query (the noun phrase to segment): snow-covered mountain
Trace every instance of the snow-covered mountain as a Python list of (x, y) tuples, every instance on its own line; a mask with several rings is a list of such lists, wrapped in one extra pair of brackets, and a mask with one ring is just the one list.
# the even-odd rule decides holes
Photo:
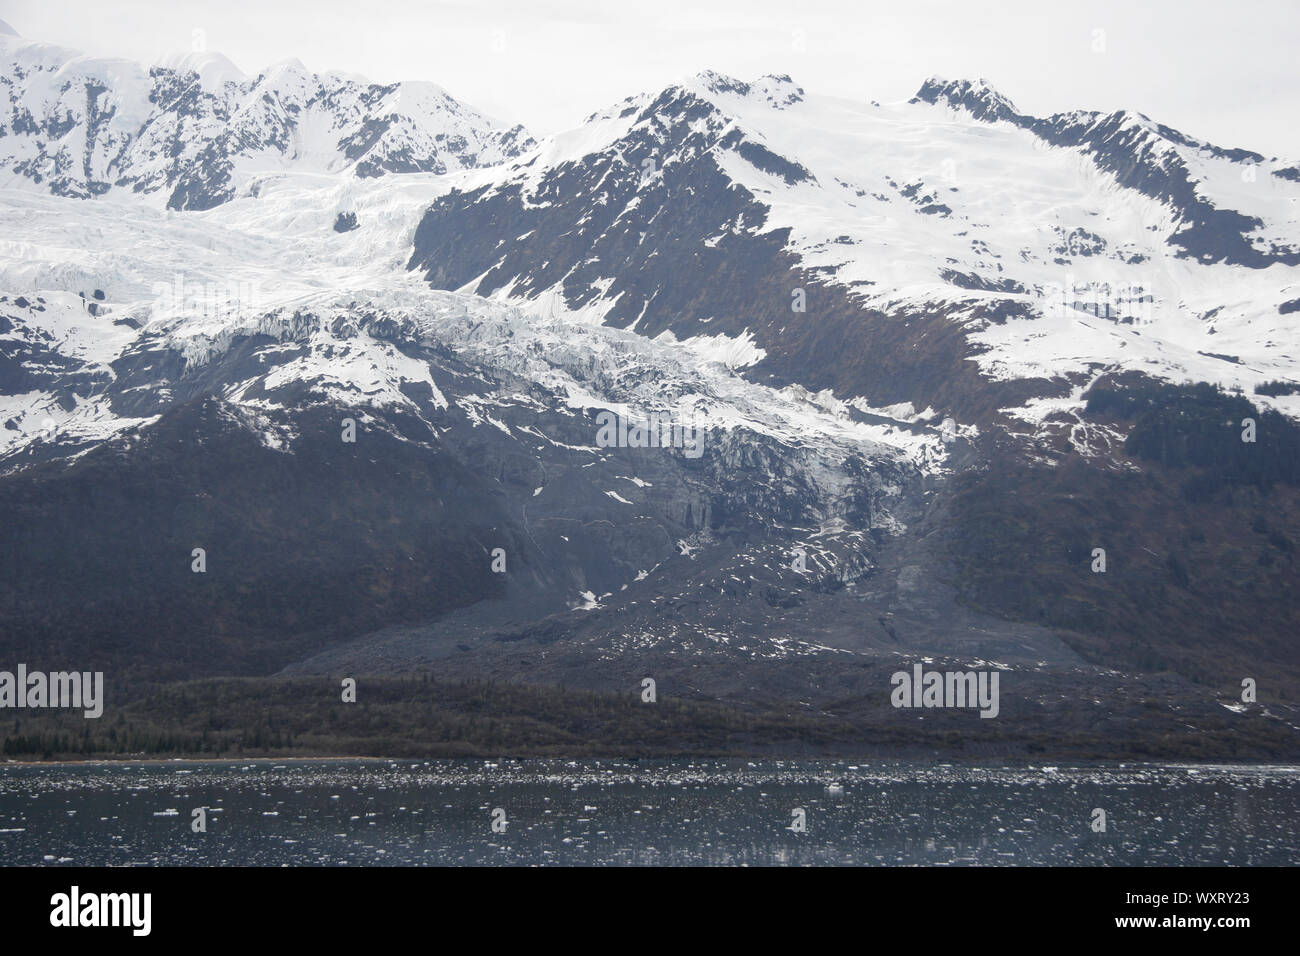
[[(706, 72), (655, 95), (634, 97), (501, 167), (484, 170), (438, 200), (419, 227), (413, 261), (435, 285), (573, 310), (647, 334), (743, 336), (759, 360), (749, 371), (887, 405), (945, 408), (976, 424), (1000, 407), (1032, 422), (1077, 403), (1085, 387), (1104, 371), (1138, 367), (1161, 378), (1245, 387), (1295, 375), (1300, 342), (1289, 314), (1300, 305), (1300, 185), (1295, 164), (1198, 142), (1138, 115), (1077, 113), (1034, 120), (985, 83), (926, 81), (912, 102), (889, 105), (815, 97), (784, 76), (743, 82)], [(922, 370), (912, 362), (921, 335), (926, 335)], [(1296, 414), (1300, 399), (1276, 403)]]
[[(280, 558), (242, 518), (223, 525), (221, 502), (266, 494), (282, 515), (302, 511), (301, 496), (226, 484), (265, 473), (295, 489), (324, 479), (333, 494), (375, 502), (387, 515), (360, 545), (312, 523), (288, 549), (315, 554), (313, 582), (363, 614), (350, 625), (361, 631), (410, 617), (500, 605), (492, 614), (597, 609), (675, 563), (693, 569), (699, 549), (726, 552), (714, 538), (719, 527), (747, 528), (776, 589), (810, 579), (856, 579), (868, 569), (880, 535), (902, 527), (924, 475), (939, 472), (951, 451), (937, 424), (878, 416), (796, 387), (777, 389), (742, 379), (732, 350), (654, 340), (568, 315), (545, 316), (468, 294), (432, 290), (404, 266), (416, 221), (448, 183), (432, 175), (358, 181), (343, 174), (330, 183), (298, 173), (207, 212), (177, 215), (112, 196), (90, 203), (24, 192), (8, 196), (2, 216), (28, 238), (7, 248), (2, 261), (0, 431), (13, 520), (42, 523), (21, 502), (60, 496), (48, 483), (130, 484), (197, 467), (208, 478), (171, 482), (162, 494), (167, 521), (85, 542), (85, 526), (46, 527), (37, 548), (88, 555), (116, 538), (190, 531), (213, 556), (233, 553), (259, 589), (270, 586), (262, 559)], [(393, 564), (394, 552), (417, 555), (421, 596), (403, 612), (357, 595), (356, 562)], [(169, 561), (174, 543), (144, 548), (131, 578), (164, 582), (170, 602), (195, 600), (186, 565)], [(603, 412), (632, 424), (667, 423), (652, 445), (617, 447), (601, 440)], [(96, 526), (155, 521), (129, 501)], [(15, 551), (10, 582), (41, 580)], [(439, 476), (419, 498), (401, 474)], [(509, 575), (488, 571), (497, 546), (508, 553)], [(271, 613), (261, 624), (272, 637), (294, 627)], [(213, 655), (214, 666), (246, 669), (249, 661)], [(791, 573), (792, 554), (803, 546), (809, 570)], [(355, 229), (334, 229), (340, 211), (355, 217)], [(356, 444), (340, 441), (347, 419), (356, 425)], [(379, 471), (343, 477), (369, 460)], [(406, 538), (431, 520), (423, 540)], [(74, 549), (62, 534), (84, 538)]]
[(523, 127), (506, 127), (459, 103), (439, 87), (423, 81), (381, 85), (339, 74), (314, 74), (297, 61), (282, 62), (250, 78), (216, 52), (178, 55), (148, 69), (129, 61), (89, 57), (45, 43), (27, 43), (14, 33), (0, 34), (0, 109), (3, 113), (0, 171), (8, 187), (31, 187), (62, 196), (89, 198), (117, 189), (157, 197), (172, 209), (207, 209), (257, 186), (262, 178), (287, 170), (377, 176), (397, 172), (445, 172), (499, 163), (533, 145)]
[[(1204, 711), (1250, 667), (1300, 681), (1286, 649), (1300, 612), (1286, 594), (1296, 581), (1300, 506), (1289, 420), (1300, 415), (1300, 177), (1293, 163), (1201, 143), (1135, 114), (1027, 116), (985, 82), (926, 80), (912, 102), (885, 105), (817, 97), (782, 75), (744, 82), (708, 72), (596, 113), (578, 128), (535, 144), (421, 83), (382, 87), (285, 64), (250, 80), (213, 55), (145, 69), (0, 36), (0, 76), (12, 103), (0, 126), (0, 227), (0, 515), (14, 532), (1, 560), (8, 651), (123, 659), (136, 677), (422, 669), (596, 688), (656, 672), (703, 696), (763, 696), (812, 708), (870, 692), (900, 657), (950, 658), (1011, 668), (1043, 708), (1081, 680), (1118, 682), (1160, 672), (1161, 693)], [(1265, 480), (1234, 431), (1244, 406), (1260, 417), (1260, 453), (1282, 463)], [(1093, 547), (1109, 546), (1115, 574), (1089, 572)], [(1241, 395), (1179, 391), (1194, 382), (1241, 389)], [(193, 548), (204, 548), (209, 571), (191, 572)]]

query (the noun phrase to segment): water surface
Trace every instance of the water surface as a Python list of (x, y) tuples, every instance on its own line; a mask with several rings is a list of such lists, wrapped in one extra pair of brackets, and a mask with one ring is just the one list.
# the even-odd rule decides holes
[[(398, 761), (324, 760), (287, 762), (181, 762), (0, 766), (0, 863), (7, 865), (315, 865), (499, 864), (963, 865), (1293, 865), (1300, 861), (1300, 767), (1134, 765), (1026, 768), (784, 761)], [(193, 809), (206, 808), (207, 832), (192, 832)], [(1093, 832), (1094, 808), (1106, 812), (1106, 832)], [(795, 808), (804, 810), (805, 832), (793, 830)], [(493, 832), (493, 816), (504, 811), (505, 832)]]

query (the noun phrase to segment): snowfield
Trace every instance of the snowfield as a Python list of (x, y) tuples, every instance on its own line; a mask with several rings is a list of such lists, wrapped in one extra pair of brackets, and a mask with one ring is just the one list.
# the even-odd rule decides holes
[[(240, 198), (208, 211), (176, 213), (136, 204), (123, 196), (83, 201), (23, 192), (5, 195), (0, 211), (4, 232), (26, 238), (0, 246), (0, 290), (10, 298), (44, 299), (44, 310), (17, 310), (19, 323), (6, 340), (39, 340), (76, 363), (76, 377), (97, 382), (65, 410), (59, 405), (61, 390), (0, 396), (0, 448), (8, 455), (56, 430), (63, 437), (99, 441), (144, 420), (114, 416), (101, 396), (116, 379), (114, 363), (144, 348), (176, 352), (190, 371), (214, 361), (243, 337), (270, 336), (283, 346), (260, 350), (266, 370), (226, 388), (224, 399), (256, 410), (286, 407), (266, 395), (303, 382), (320, 401), (415, 408), (404, 387), (421, 384), (431, 389), (433, 405), (449, 404), (429, 363), (406, 353), (415, 344), (451, 349), (461, 358), (558, 391), (573, 409), (599, 408), (636, 418), (652, 411), (715, 430), (748, 429), (796, 444), (824, 440), (938, 464), (946, 454), (937, 434), (855, 420), (842, 401), (752, 384), (735, 374), (753, 345), (723, 338), (677, 343), (669, 336), (654, 340), (564, 314), (552, 315), (471, 295), (431, 290), (405, 267), (408, 236), (429, 200), (456, 179), (419, 174), (361, 181), (310, 174), (285, 174), (267, 182), (257, 198)], [(377, 338), (355, 323), (358, 312), (386, 318), (405, 331), (395, 340)], [(522, 396), (464, 394), (455, 399), (462, 410), (491, 424), (483, 407)], [(331, 230), (336, 210), (345, 199), (360, 227), (344, 234)], [(85, 312), (96, 288), (105, 292), (99, 316)]]
[[(144, 388), (165, 399), (176, 382), (254, 336), (263, 340), (254, 374), (222, 385), (227, 401), (266, 412), (305, 388), (316, 400), (411, 408), (426, 416), (455, 404), (481, 424), (507, 428), (489, 414), (494, 402), (526, 403), (522, 394), (485, 394), (457, 387), (426, 351), (436, 349), (561, 393), (571, 409), (606, 408), (631, 416), (653, 411), (718, 430), (744, 428), (788, 442), (864, 448), (938, 469), (946, 457), (938, 413), (903, 402), (875, 408), (871, 396), (766, 387), (741, 376), (769, 353), (752, 333), (646, 336), (601, 325), (621, 293), (609, 294), (617, 262), (581, 308), (567, 305), (562, 284), (521, 292), (518, 276), (489, 296), (433, 290), (411, 266), (413, 235), (429, 205), (449, 193), (517, 191), (525, 208), (547, 207), (549, 175), (602, 156), (618, 165), (629, 136), (670, 143), (652, 102), (687, 104), (690, 116), (677, 152), (666, 150), (637, 171), (645, 185), (708, 152), (731, 183), (767, 208), (763, 222), (741, 216), (727, 230), (758, 235), (788, 229), (787, 251), (874, 310), (940, 310), (967, 331), (972, 360), (988, 380), (1061, 379), (1076, 383), (1065, 398), (1035, 398), (1003, 411), (1034, 430), (1050, 414), (1079, 408), (1087, 383), (1107, 371), (1131, 369), (1174, 382), (1207, 381), (1248, 391), (1268, 380), (1298, 380), (1300, 297), (1300, 179), (1284, 161), (1225, 153), (1134, 115), (1052, 117), (1058, 128), (1109, 125), (1142, 145), (1141, 161), (1163, 171), (1187, 169), (1198, 201), (1240, 212), (1254, 223), (1244, 240), (1271, 260), (1261, 267), (1191, 256), (1174, 241), (1188, 210), (1122, 183), (1084, 148), (1053, 145), (989, 87), (928, 82), (938, 100), (884, 105), (814, 96), (782, 76), (744, 83), (710, 72), (595, 114), (581, 127), (538, 143), (463, 106), (432, 84), (368, 85), (356, 78), (313, 74), (294, 60), (248, 78), (216, 54), (180, 58), (150, 69), (0, 35), (0, 67), (12, 117), (0, 146), (0, 295), (5, 296), (0, 342), (30, 373), (0, 398), (0, 452), (8, 456), (57, 434), (83, 447), (156, 417), (115, 413), (107, 392)], [(1300, 396), (1251, 396), (1257, 402), (1300, 416)], [(499, 238), (504, 263), (514, 245), (535, 241), (531, 231)], [(1015, 306), (1000, 323), (982, 317), (990, 302)], [(639, 212), (639, 193), (614, 223)], [(163, 144), (178, 137), (185, 147), (173, 156)]]

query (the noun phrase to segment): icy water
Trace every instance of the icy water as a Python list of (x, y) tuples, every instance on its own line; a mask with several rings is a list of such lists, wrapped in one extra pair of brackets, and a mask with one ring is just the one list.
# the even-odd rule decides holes
[[(1300, 861), (1300, 767), (1161, 766), (982, 768), (936, 765), (718, 761), (346, 761), (0, 766), (0, 865), (254, 864), (259, 865), (549, 864), (930, 865), (1080, 864), (1084, 865), (1295, 864)], [(206, 808), (207, 832), (192, 831), (195, 808)], [(1106, 812), (1106, 832), (1093, 832), (1094, 808)], [(806, 830), (797, 833), (795, 809), (802, 809)]]

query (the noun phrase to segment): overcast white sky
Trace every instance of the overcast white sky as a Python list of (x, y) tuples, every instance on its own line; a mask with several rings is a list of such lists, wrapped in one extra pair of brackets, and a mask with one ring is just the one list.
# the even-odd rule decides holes
[(199, 29), (209, 49), (223, 53), (250, 75), (279, 60), (295, 56), (313, 70), (338, 69), (385, 82), (411, 78), (435, 81), (458, 98), (500, 119), (523, 123), (539, 136), (576, 125), (592, 112), (635, 92), (659, 89), (706, 67), (746, 79), (766, 73), (788, 73), (808, 91), (885, 101), (909, 98), (927, 75), (985, 77), (1024, 110), (1041, 115), (1070, 108), (1135, 109), (1196, 137), (1300, 159), (1300, 3), (1295, 0), (1144, 2), (1137, 0), (993, 2), (777, 0), (667, 0), (604, 2), (589, 0), (311, 0), (0, 0), (0, 16), (26, 38), (147, 62), (190, 48)]

